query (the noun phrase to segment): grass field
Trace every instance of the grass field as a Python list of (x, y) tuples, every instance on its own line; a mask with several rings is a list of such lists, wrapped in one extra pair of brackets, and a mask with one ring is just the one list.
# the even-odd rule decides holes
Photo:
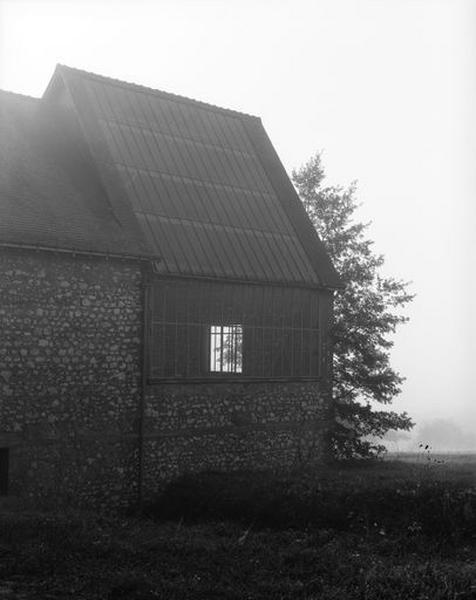
[(172, 484), (142, 517), (102, 516), (76, 512), (64, 513), (3, 512), (0, 517), (0, 599), (106, 599), (110, 600), (195, 599), (355, 599), (364, 600), (397, 599), (413, 600), (476, 599), (476, 460), (438, 462), (417, 456), (415, 461), (384, 462), (305, 472), (219, 475), (213, 473), (184, 478)]
[(476, 452), (455, 452), (447, 453), (430, 450), (425, 451), (423, 448), (420, 452), (389, 452), (386, 456), (387, 461), (409, 462), (417, 465), (423, 463), (444, 464), (448, 467), (455, 466), (458, 468), (463, 467), (467, 468), (473, 465), (476, 473)]

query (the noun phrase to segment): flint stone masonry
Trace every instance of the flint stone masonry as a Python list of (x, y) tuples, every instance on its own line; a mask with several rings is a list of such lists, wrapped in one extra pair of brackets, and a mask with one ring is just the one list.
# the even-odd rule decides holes
[(146, 398), (144, 437), (144, 496), (153, 496), (158, 481), (175, 477), (181, 473), (208, 470), (288, 468), (309, 460), (320, 460), (324, 455), (328, 415), (325, 395), (317, 383), (281, 383), (277, 382), (257, 383), (237, 383), (186, 384), (166, 384), (149, 386)]
[(152, 385), (148, 388), (145, 412), (145, 435), (155, 430), (172, 431), (193, 428), (207, 428), (218, 429), (225, 426), (248, 426), (289, 424), (306, 422), (322, 416), (323, 401), (316, 383), (281, 383), (277, 382), (261, 383), (234, 383), (172, 384)]
[(74, 504), (123, 507), (138, 502), (140, 480), (144, 498), (152, 497), (166, 481), (182, 473), (207, 469), (224, 470), (290, 467), (300, 461), (320, 457), (324, 450), (326, 419), (325, 393), (316, 382), (267, 382), (147, 383), (145, 389), (141, 437), (143, 334), (145, 272), (133, 261), (55, 253), (6, 250), (0, 252), (0, 447), (10, 447), (10, 493), (35, 501), (52, 498)]
[(88, 502), (99, 496), (102, 502), (127, 503), (137, 496), (137, 427), (141, 388), (142, 319), (141, 270), (135, 263), (41, 252), (1, 251), (0, 256), (0, 398), (0, 445), (11, 447), (10, 494), (35, 498), (51, 495), (72, 495), (72, 500)]

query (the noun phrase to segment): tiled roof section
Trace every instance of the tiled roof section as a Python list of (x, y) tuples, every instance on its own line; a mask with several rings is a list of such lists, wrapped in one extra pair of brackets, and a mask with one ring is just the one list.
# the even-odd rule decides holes
[(0, 91), (0, 243), (125, 255), (138, 255), (137, 243), (131, 243), (130, 235), (113, 217), (103, 188), (86, 154), (82, 151), (81, 136), (72, 123), (57, 107), (52, 115), (38, 99)]
[[(266, 166), (266, 154), (274, 152), (269, 140), (263, 138), (261, 122), (257, 118), (166, 93), (59, 66), (55, 76), (65, 82), (72, 98), (90, 148), (108, 193), (112, 208), (119, 220), (131, 220), (127, 215), (128, 207), (132, 207), (136, 222), (148, 244), (150, 253), (162, 257), (161, 268), (165, 273), (269, 282), (281, 282), (317, 285), (336, 283), (335, 273), (316, 235), (309, 237), (309, 230), (302, 231), (303, 209), (280, 163)], [(315, 259), (314, 252), (321, 252), (323, 265)], [(290, 189), (282, 185), (283, 176)], [(49, 89), (46, 98), (54, 96)]]

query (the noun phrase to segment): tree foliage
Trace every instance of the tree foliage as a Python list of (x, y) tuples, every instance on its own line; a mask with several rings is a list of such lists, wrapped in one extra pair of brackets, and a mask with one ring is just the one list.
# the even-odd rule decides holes
[(407, 290), (408, 284), (382, 274), (383, 256), (375, 253), (372, 241), (366, 237), (368, 224), (353, 221), (358, 205), (355, 198), (356, 183), (345, 189), (338, 186), (324, 186), (324, 174), (320, 152), (302, 167), (293, 172), (293, 181), (320, 238), (324, 243), (345, 287), (335, 295), (335, 320), (333, 330), (334, 355), (333, 364), (333, 404), (334, 414), (333, 448), (338, 458), (374, 455), (382, 451), (383, 446), (368, 440), (382, 437), (388, 430), (408, 430), (414, 425), (407, 414), (375, 409), (375, 402), (388, 406), (400, 391), (403, 379), (390, 365), (391, 336), (399, 325), (408, 320), (400, 311), (413, 297)]

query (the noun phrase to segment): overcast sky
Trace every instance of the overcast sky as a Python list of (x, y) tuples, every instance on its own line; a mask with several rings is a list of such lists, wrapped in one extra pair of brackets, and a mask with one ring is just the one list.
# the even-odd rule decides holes
[(408, 311), (411, 321), (395, 336), (394, 366), (408, 378), (402, 394), (394, 403), (396, 410), (407, 410), (419, 424), (434, 417), (452, 419), (470, 435), (476, 426), (475, 358), (476, 181), (476, 0), (252, 0), (181, 0), (148, 2), (144, 0), (80, 0), (44, 1), (0, 0), (0, 88), (40, 97), (57, 62), (259, 115), (288, 171), (306, 162), (314, 152), (322, 149), (329, 182), (345, 185), (358, 179), (358, 196), (363, 205), (358, 219), (373, 221), (370, 231), (376, 250), (386, 255), (386, 273), (410, 281), (417, 297)]

